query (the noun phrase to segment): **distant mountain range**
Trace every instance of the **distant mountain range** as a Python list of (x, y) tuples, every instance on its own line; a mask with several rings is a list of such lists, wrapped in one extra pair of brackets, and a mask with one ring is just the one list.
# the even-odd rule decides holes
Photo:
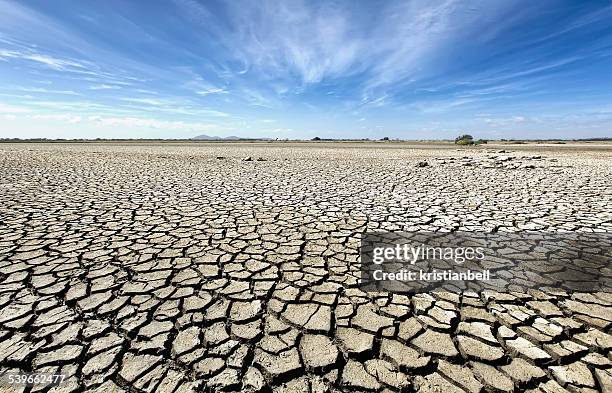
[(226, 137), (212, 136), (202, 134), (191, 138), (191, 140), (235, 140), (246, 139), (235, 136), (230, 136)]

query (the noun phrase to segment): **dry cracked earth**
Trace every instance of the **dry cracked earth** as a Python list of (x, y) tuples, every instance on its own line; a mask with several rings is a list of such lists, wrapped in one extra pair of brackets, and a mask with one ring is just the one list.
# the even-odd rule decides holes
[(442, 145), (287, 143), (86, 144), (0, 144), (0, 372), (65, 374), (67, 379), (60, 386), (1, 385), (3, 391), (120, 392), (260, 391), (291, 392), (413, 391), (424, 392), (612, 392), (612, 293), (566, 293), (557, 289), (524, 293), (444, 293), (408, 295), (362, 292), (358, 287), (360, 234), (367, 230), (612, 232), (612, 146), (551, 147), (515, 146), (456, 149)]

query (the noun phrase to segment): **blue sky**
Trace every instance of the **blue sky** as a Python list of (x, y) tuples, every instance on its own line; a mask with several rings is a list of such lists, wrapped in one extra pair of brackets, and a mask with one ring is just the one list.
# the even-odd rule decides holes
[(443, 139), (465, 132), (484, 138), (570, 138), (612, 136), (612, 4), (608, 1), (338, 1), (199, 1), (192, 0), (106, 1), (0, 1), (0, 137), (95, 138), (183, 138), (203, 134), (225, 136), (288, 138), (366, 138)]

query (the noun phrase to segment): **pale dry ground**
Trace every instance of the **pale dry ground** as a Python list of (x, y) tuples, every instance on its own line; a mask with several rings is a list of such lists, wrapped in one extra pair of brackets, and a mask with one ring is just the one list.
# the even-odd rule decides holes
[(278, 391), (414, 391), (427, 392), (532, 391), (539, 392), (612, 390), (612, 294), (518, 293), (443, 294), (407, 296), (364, 293), (357, 288), (359, 235), (366, 230), (612, 231), (612, 145), (603, 143), (554, 145), (509, 145), (459, 149), (450, 144), (365, 143), (144, 143), (30, 144), (0, 144), (0, 361), (3, 370), (60, 372), (71, 376), (61, 391)]

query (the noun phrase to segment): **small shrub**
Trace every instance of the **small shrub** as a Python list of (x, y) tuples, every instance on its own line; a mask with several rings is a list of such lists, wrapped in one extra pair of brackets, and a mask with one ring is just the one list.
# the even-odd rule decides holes
[(471, 145), (475, 143), (471, 140), (465, 139), (460, 139), (455, 141), (455, 144), (460, 145)]
[(468, 134), (465, 134), (455, 138), (455, 142), (456, 144), (467, 145), (473, 144), (473, 138), (472, 136)]

